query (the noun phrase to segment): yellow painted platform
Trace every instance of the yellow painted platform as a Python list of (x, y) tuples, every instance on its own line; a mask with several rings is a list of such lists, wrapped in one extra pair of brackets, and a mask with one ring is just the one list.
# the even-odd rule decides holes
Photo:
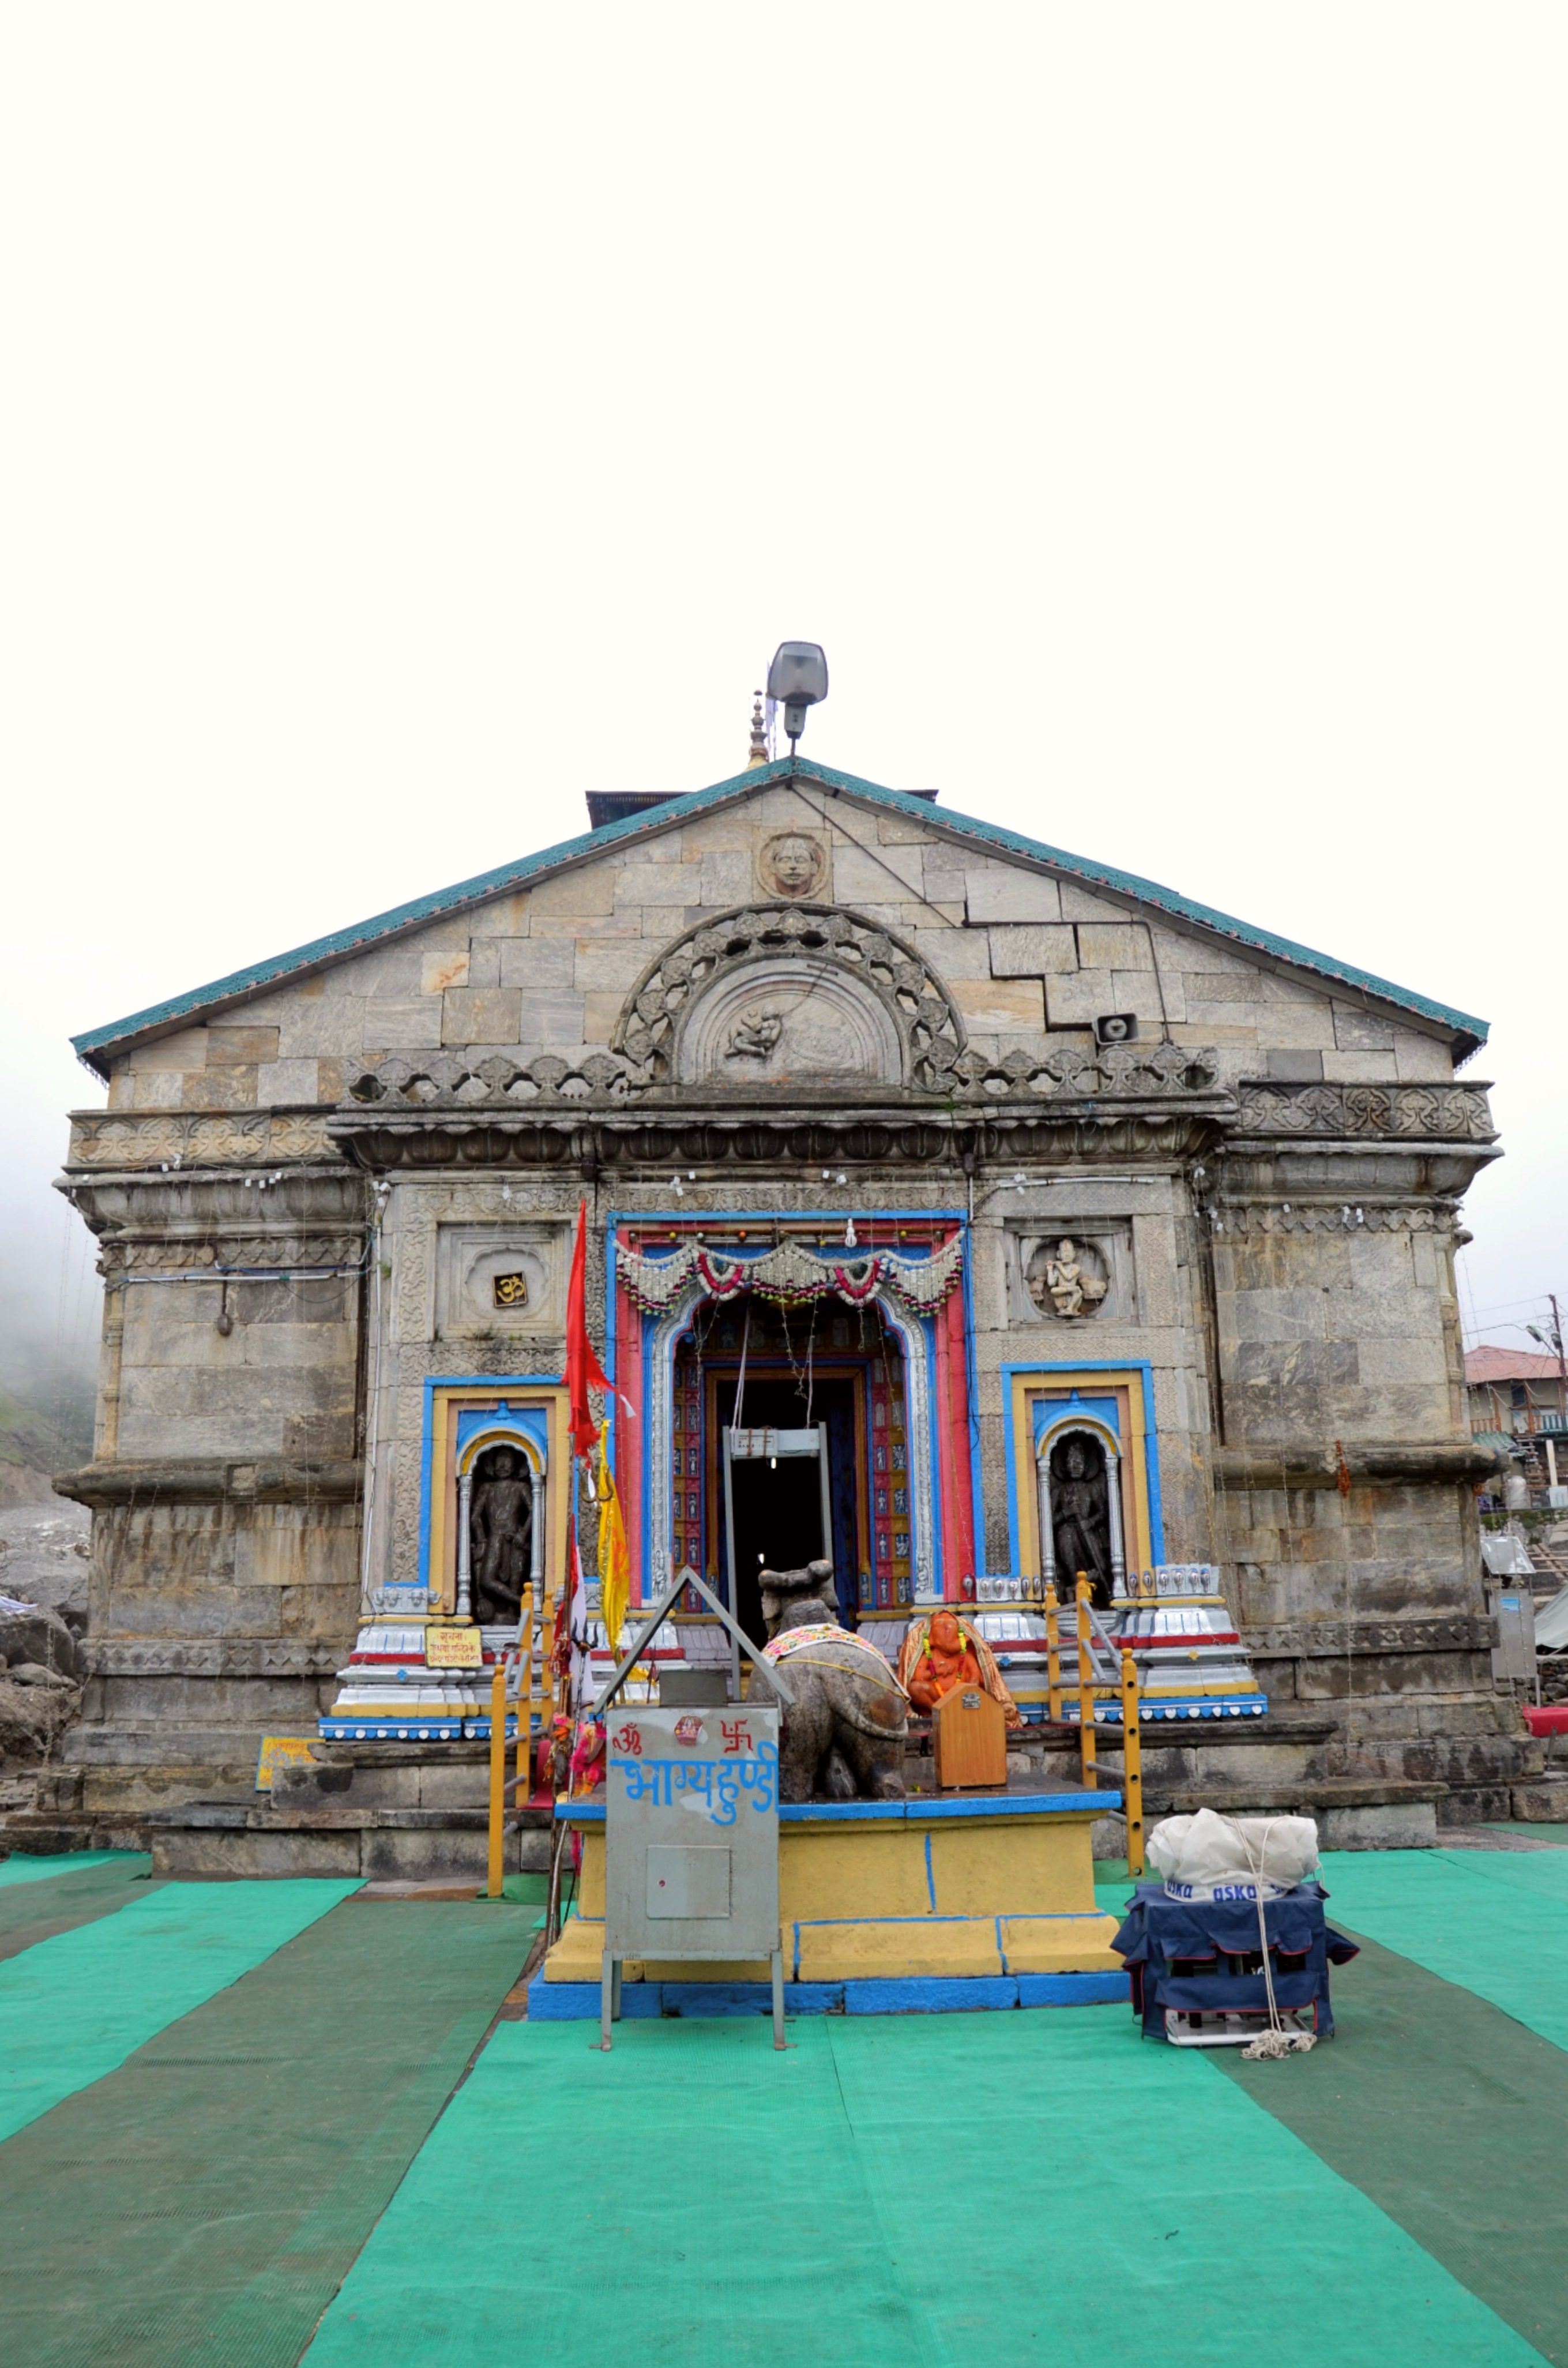
[[(967, 1977), (1024, 1973), (1119, 1972), (1123, 1965), (1109, 1947), (1117, 1921), (1096, 1909), (1090, 1834), (1095, 1819), (1120, 1804), (1115, 1793), (1032, 1797), (1009, 1790), (988, 1814), (988, 1796), (914, 1796), (899, 1804), (814, 1804), (780, 1813), (780, 1914), (788, 1978), (812, 1983), (870, 1978)], [(583, 1850), (576, 1912), (547, 1957), (543, 1971), (548, 1983), (597, 1982), (601, 1968), (605, 1889), (603, 1804), (561, 1804), (559, 1813), (581, 1833)], [(628, 1962), (623, 1980), (765, 1981), (767, 1963)]]

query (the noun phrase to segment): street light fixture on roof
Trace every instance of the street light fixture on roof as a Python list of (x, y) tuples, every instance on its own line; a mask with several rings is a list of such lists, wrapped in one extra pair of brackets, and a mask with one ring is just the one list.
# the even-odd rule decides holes
[(807, 708), (824, 700), (828, 691), (828, 669), (824, 653), (820, 645), (803, 642), (788, 642), (779, 645), (771, 662), (767, 681), (768, 699), (785, 705), (785, 728), (793, 755), (804, 725)]

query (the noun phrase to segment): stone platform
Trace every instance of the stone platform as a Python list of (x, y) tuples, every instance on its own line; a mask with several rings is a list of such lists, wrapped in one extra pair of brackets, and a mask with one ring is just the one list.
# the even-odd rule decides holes
[[(954, 1793), (913, 1791), (900, 1801), (790, 1804), (779, 1807), (779, 1890), (788, 2003), (795, 2012), (931, 2010), (938, 2008), (1081, 2002), (1127, 1994), (1121, 1964), (1109, 1946), (1117, 1922), (1096, 1907), (1090, 1833), (1096, 1820), (1120, 1806), (1120, 1794), (1013, 1775), (1005, 1788)], [(583, 1849), (576, 1908), (530, 1989), (530, 2012), (547, 2018), (598, 2016), (603, 1939), (606, 1812), (602, 1801), (559, 1802), (555, 1815), (576, 1829)], [(624, 2012), (721, 2011), (722, 1998), (767, 1993), (767, 1963), (720, 1964), (626, 1960), (622, 1975)]]
[[(489, 1747), (482, 1743), (320, 1744), (309, 1761), (283, 1765), (276, 1771), (272, 1793), (244, 1801), (199, 1802), (143, 1813), (155, 1873), (177, 1876), (362, 1876), (370, 1880), (483, 1879), (487, 1865)], [(549, 1804), (523, 1809), (508, 1819), (505, 1860), (506, 1873), (543, 1873), (549, 1866), (551, 1816)]]
[[(1270, 1716), (1256, 1721), (1218, 1724), (1199, 1721), (1142, 1730), (1141, 1753), (1146, 1831), (1163, 1816), (1207, 1808), (1233, 1816), (1288, 1813), (1313, 1818), (1323, 1849), (1419, 1849), (1438, 1843), (1448, 1785), (1354, 1770), (1338, 1747), (1338, 1729), (1332, 1721)], [(1008, 1736), (1009, 1761), (1028, 1768), (1036, 1779), (1075, 1779), (1080, 1765), (1077, 1726), (1033, 1725)], [(1119, 1785), (1123, 1765), (1119, 1725), (1096, 1727), (1096, 1760), (1102, 1781)], [(1119, 1819), (1114, 1819), (1096, 1838), (1100, 1855), (1119, 1856), (1125, 1851)], [(1514, 1816), (1544, 1813), (1514, 1806)]]

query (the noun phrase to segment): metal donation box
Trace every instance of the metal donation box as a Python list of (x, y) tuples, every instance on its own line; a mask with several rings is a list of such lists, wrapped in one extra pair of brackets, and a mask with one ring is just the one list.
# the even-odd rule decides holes
[(781, 1949), (778, 1904), (778, 1712), (739, 1704), (689, 1710), (630, 1708), (609, 1725), (607, 1757), (606, 1925), (601, 2010), (601, 2044), (608, 2047), (610, 2022), (619, 2015), (621, 1960), (771, 1961), (775, 2044), (784, 2045)]

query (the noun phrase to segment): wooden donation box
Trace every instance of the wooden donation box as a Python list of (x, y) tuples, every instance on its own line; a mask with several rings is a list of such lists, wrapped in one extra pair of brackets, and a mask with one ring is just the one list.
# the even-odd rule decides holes
[(1005, 1713), (999, 1702), (980, 1685), (960, 1684), (939, 1701), (933, 1714), (933, 1740), (937, 1785), (942, 1789), (1005, 1786), (1007, 1780)]

